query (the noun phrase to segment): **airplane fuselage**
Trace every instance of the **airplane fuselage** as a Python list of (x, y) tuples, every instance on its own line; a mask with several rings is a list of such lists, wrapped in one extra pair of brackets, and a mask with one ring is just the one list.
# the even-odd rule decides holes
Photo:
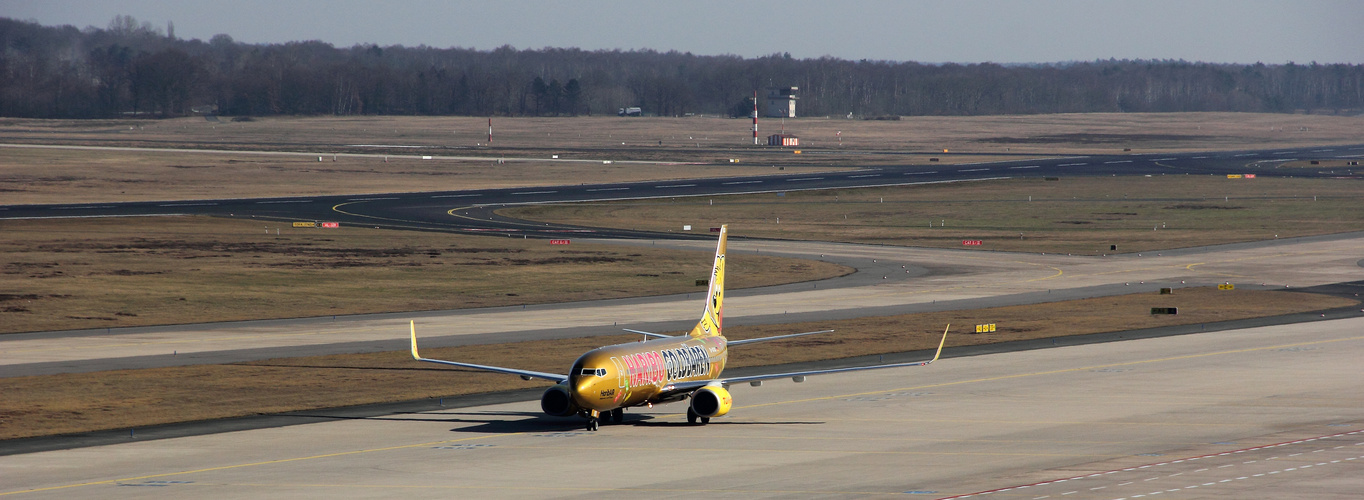
[(566, 384), (572, 395), (573, 401), (578, 408), (602, 412), (614, 409), (683, 399), (686, 394), (673, 394), (671, 398), (660, 397), (670, 392), (667, 387), (674, 383), (717, 379), (724, 369), (727, 359), (727, 340), (720, 336), (707, 337), (677, 337), (601, 347), (583, 354), (574, 364)]

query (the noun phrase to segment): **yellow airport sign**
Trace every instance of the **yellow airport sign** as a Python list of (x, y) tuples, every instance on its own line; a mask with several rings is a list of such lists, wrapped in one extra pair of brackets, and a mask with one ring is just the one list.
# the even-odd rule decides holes
[(1238, 179), (1243, 178), (1243, 174), (1227, 174), (1227, 178), (1230, 179)]
[(310, 228), (317, 227), (316, 222), (292, 222), (292, 226), (296, 228)]
[(990, 333), (996, 331), (996, 324), (977, 324), (976, 327), (976, 333)]
[(1219, 284), (1218, 287), (1219, 290), (1234, 290), (1234, 284), (1227, 283), (1225, 284)]

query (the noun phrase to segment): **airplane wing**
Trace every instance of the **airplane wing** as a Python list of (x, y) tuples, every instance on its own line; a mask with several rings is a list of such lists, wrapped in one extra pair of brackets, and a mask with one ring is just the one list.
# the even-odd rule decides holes
[(784, 339), (809, 335), (833, 332), (835, 330), (823, 330), (821, 331), (816, 331), (792, 334), (758, 338), (737, 340), (731, 340), (727, 342), (727, 346), (731, 346)]
[(806, 376), (890, 368), (916, 366), (924, 366), (930, 364), (939, 358), (944, 345), (947, 334), (950, 329), (950, 323), (945, 330), (934, 357), (926, 361), (887, 364), (868, 366), (818, 370), (778, 373), (717, 379), (720, 383), (727, 385), (747, 382), (751, 383), (784, 378), (792, 378), (799, 382)]
[(521, 376), (525, 380), (536, 378), (548, 380), (559, 383), (569, 380), (566, 375), (555, 374), (540, 372), (458, 362), (425, 358), (421, 357), (418, 352), (417, 341), (415, 333), (415, 321), (411, 321), (411, 351), (413, 358), (419, 361), (449, 365), (487, 371)]
[[(805, 380), (805, 376), (816, 375), (825, 375), (829, 373), (860, 372), (866, 369), (900, 368), (900, 366), (921, 366), (930, 364), (943, 354), (943, 346), (947, 341), (947, 332), (953, 328), (949, 323), (943, 331), (943, 338), (938, 343), (937, 353), (933, 353), (933, 360), (908, 362), (893, 362), (887, 365), (855, 366), (848, 368), (814, 369), (810, 371), (778, 373), (764, 373), (764, 375), (753, 375), (738, 377), (730, 377), (713, 380), (694, 380), (663, 387), (664, 394), (674, 394), (685, 391), (693, 391), (711, 384), (722, 384), (727, 387), (731, 384), (753, 383), (764, 380), (789, 379)], [(813, 331), (808, 334), (796, 334), (800, 335), (821, 334), (817, 331)], [(753, 341), (762, 341), (762, 339), (753, 339)]]

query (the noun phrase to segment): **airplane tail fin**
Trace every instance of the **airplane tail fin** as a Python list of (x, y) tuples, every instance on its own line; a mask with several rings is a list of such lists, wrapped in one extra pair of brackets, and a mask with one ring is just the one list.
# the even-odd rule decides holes
[(706, 306), (703, 312), (703, 316), (696, 326), (692, 329), (689, 335), (693, 337), (707, 337), (721, 335), (722, 315), (722, 305), (724, 292), (725, 258), (727, 239), (727, 225), (721, 225), (720, 232), (712, 273), (710, 277)]

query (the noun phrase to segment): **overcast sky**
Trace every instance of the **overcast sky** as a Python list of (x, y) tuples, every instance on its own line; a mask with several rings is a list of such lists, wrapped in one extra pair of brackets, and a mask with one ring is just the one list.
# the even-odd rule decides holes
[(340, 46), (364, 44), (476, 48), (486, 50), (509, 44), (517, 48), (649, 49), (751, 57), (784, 52), (801, 59), (829, 55), (840, 58), (932, 62), (988, 62), (1011, 63), (1075, 61), (1114, 58), (1233, 62), (1364, 63), (1364, 1), (1350, 0), (1152, 0), (1130, 1), (1075, 0), (811, 1), (645, 1), (403, 0), (393, 1), (315, 0), (0, 0), (0, 16), (35, 20), (43, 25), (106, 26), (115, 15), (126, 14), (162, 27), (173, 21), (177, 37), (207, 39), (221, 32), (248, 43), (320, 40)]

